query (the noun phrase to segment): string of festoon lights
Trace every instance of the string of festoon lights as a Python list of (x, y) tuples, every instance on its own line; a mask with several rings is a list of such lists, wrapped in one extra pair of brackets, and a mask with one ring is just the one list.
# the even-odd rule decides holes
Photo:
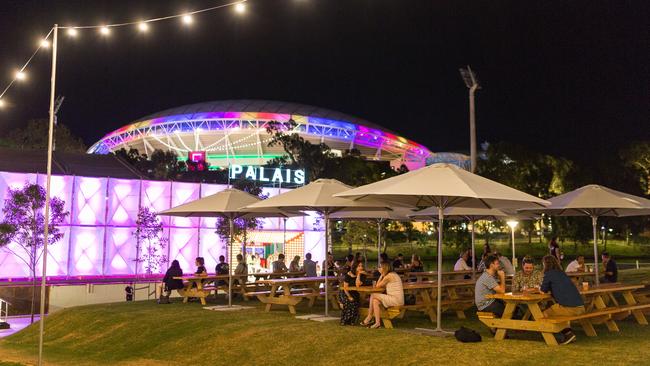
[[(63, 30), (69, 38), (75, 38), (80, 36), (83, 31), (97, 31), (101, 37), (108, 38), (111, 34), (112, 30), (116, 28), (133, 27), (140, 33), (147, 33), (152, 25), (157, 22), (177, 20), (185, 27), (191, 27), (195, 20), (194, 16), (198, 14), (217, 10), (230, 7), (238, 14), (242, 14), (246, 12), (246, 2), (249, 0), (239, 0), (199, 10), (185, 12), (161, 17), (120, 23), (108, 24), (84, 25), (79, 26), (73, 25), (57, 26), (58, 30)], [(0, 94), (0, 108), (6, 106), (5, 94), (17, 83), (28, 81), (27, 68), (39, 51), (51, 48), (51, 38), (54, 31), (53, 26), (46, 35), (39, 40), (35, 50), (22, 66), (14, 71), (12, 78)]]

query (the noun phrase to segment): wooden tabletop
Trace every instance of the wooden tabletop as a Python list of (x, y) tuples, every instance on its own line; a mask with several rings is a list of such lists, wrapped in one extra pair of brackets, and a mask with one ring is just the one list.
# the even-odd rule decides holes
[(544, 293), (515, 293), (509, 292), (507, 293), (486, 295), (486, 298), (498, 299), (502, 300), (506, 302), (538, 302), (551, 299), (551, 295)]
[(603, 293), (612, 292), (627, 291), (631, 291), (644, 288), (644, 285), (630, 285), (618, 283), (611, 283), (606, 284), (601, 284), (597, 286), (589, 286), (588, 290), (583, 290), (581, 285), (579, 289), (581, 294), (584, 295)]
[(347, 291), (353, 291), (371, 293), (383, 293), (385, 289), (384, 288), (369, 286), (349, 286)]
[[(174, 279), (178, 279), (187, 281), (206, 280), (221, 280), (228, 279), (229, 275), (225, 274), (227, 275), (216, 275), (200, 276), (194, 275), (182, 276), (178, 276), (172, 278)], [(232, 276), (233, 278), (244, 277), (248, 277), (248, 275), (237, 274), (233, 274)]]
[[(429, 271), (425, 272), (410, 272), (406, 273), (407, 275), (416, 277), (419, 276), (424, 277), (424, 276), (428, 277), (437, 276), (438, 272), (436, 271)], [(472, 274), (472, 270), (467, 270), (463, 271), (443, 271), (442, 274), (443, 276), (456, 275), (461, 275)]]
[(297, 272), (262, 272), (251, 274), (252, 276), (257, 277), (282, 276), (298, 277), (303, 276), (307, 273), (303, 271), (299, 271)]
[[(275, 279), (259, 280), (255, 282), (261, 284), (275, 285), (288, 284), (305, 283), (324, 282), (326, 278), (322, 276), (320, 277), (300, 277), (280, 279)], [(332, 276), (328, 276), (326, 280), (330, 281), (338, 279), (338, 277)]]

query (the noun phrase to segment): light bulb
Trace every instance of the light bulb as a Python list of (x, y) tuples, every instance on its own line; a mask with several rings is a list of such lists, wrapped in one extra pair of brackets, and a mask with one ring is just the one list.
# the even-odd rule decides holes
[(140, 22), (138, 25), (138, 27), (139, 31), (143, 32), (147, 32), (149, 28), (148, 24), (145, 22)]
[(46, 49), (50, 47), (50, 42), (46, 39), (42, 39), (44, 40), (41, 40), (40, 44), (42, 48), (46, 48)]
[(5, 105), (5, 103), (3, 99), (0, 99), (0, 108), (3, 108)]
[(69, 28), (67, 31), (68, 36), (75, 37), (79, 34), (78, 33), (77, 29), (73, 28)]
[(26, 79), (26, 73), (22, 71), (17, 71), (15, 75), (15, 77), (17, 80), (21, 80), (21, 81)]
[(243, 14), (246, 10), (246, 5), (243, 3), (239, 3), (235, 5), (235, 11), (240, 14)]
[(187, 25), (189, 25), (193, 23), (193, 19), (192, 16), (188, 14), (189, 15), (184, 15), (182, 18), (182, 22)]
[(100, 34), (105, 36), (109, 35), (110, 31), (109, 27), (105, 26), (102, 26), (99, 31), (100, 31)]

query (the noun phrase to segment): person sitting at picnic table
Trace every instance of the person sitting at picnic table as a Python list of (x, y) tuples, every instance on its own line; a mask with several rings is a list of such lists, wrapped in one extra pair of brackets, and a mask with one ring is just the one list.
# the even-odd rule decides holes
[(323, 263), (322, 270), (322, 275), (325, 276), (325, 275), (330, 276), (334, 276), (336, 271), (336, 265), (334, 260), (334, 256), (330, 253), (328, 253), (326, 259)]
[(402, 253), (399, 253), (395, 259), (394, 260), (392, 264), (393, 269), (399, 269), (403, 268), (404, 264), (404, 258)]
[(278, 260), (274, 261), (272, 264), (272, 272), (275, 273), (280, 273), (287, 272), (288, 270), (285, 263), (285, 255), (281, 253), (281, 254), (278, 255)]
[(351, 270), (344, 274), (342, 284), (343, 282), (343, 287), (339, 291), (339, 300), (343, 306), (342, 309), (340, 323), (342, 325), (354, 325), (358, 320), (359, 316), (360, 294), (356, 291), (350, 291), (349, 286), (363, 286), (366, 276), (363, 263), (363, 261), (353, 262), (353, 267)]
[(305, 258), (302, 269), (305, 273), (306, 277), (316, 277), (317, 275), (317, 264), (316, 262), (312, 260), (312, 254), (310, 253), (306, 253)]
[(512, 293), (525, 292), (533, 292), (539, 290), (541, 284), (543, 279), (543, 275), (542, 272), (534, 268), (534, 260), (530, 257), (525, 257), (522, 261), (522, 270), (517, 272), (513, 278), (512, 289)]
[(205, 261), (203, 257), (196, 257), (195, 260), (195, 264), (197, 267), (195, 274), (197, 276), (207, 276), (207, 271), (205, 267)]
[(618, 268), (616, 263), (612, 257), (610, 256), (608, 252), (603, 252), (601, 256), (602, 261), (605, 269), (604, 272), (604, 277), (600, 278), (600, 282), (605, 283), (616, 283), (618, 278)]
[(420, 258), (417, 254), (413, 254), (411, 258), (411, 262), (409, 266), (409, 271), (412, 272), (424, 272), (424, 269), (423, 264)]
[(164, 285), (165, 298), (169, 298), (173, 290), (183, 289), (184, 287), (182, 279), (174, 279), (174, 277), (182, 277), (183, 273), (178, 260), (173, 260), (170, 266), (166, 272), (164, 277), (162, 281)]
[(375, 329), (381, 327), (381, 316), (382, 306), (385, 308), (404, 305), (404, 292), (401, 278), (393, 269), (390, 262), (382, 262), (379, 269), (381, 274), (375, 286), (378, 288), (386, 288), (386, 294), (373, 293), (370, 298), (369, 305), (368, 315), (360, 325), (369, 326), (374, 316), (375, 324), (369, 327)]
[(505, 272), (505, 274), (510, 276), (515, 274), (515, 270), (513, 265), (511, 261), (506, 257), (502, 255), (498, 252), (495, 252), (495, 257), (496, 255), (501, 265), (501, 269)]
[[(219, 257), (219, 263), (216, 265), (215, 270), (215, 274), (218, 275), (228, 275), (229, 271), (229, 267), (228, 263), (225, 262), (225, 256), (221, 255)], [(222, 286), (227, 284), (228, 283), (224, 280), (218, 280), (216, 283), (217, 286)]]
[[(234, 274), (240, 276), (247, 276), (248, 274), (248, 267), (246, 262), (244, 262), (244, 258), (242, 254), (238, 254), (236, 257), (237, 263), (238, 263), (235, 269)], [(235, 284), (239, 284), (240, 280), (238, 279), (234, 279), (233, 282)]]
[(485, 262), (490, 253), (484, 253), (483, 252), (482, 257), (477, 267), (477, 272), (484, 272), (486, 268), (486, 262)]
[(463, 251), (460, 255), (459, 259), (457, 261), (454, 266), (454, 271), (467, 271), (471, 270), (471, 268), (467, 263), (467, 262), (469, 258), (469, 251)]
[(490, 312), (495, 314), (496, 316), (501, 317), (505, 309), (505, 305), (502, 300), (488, 298), (485, 296), (497, 293), (501, 294), (506, 292), (505, 272), (501, 270), (501, 265), (498, 257), (494, 255), (488, 255), (485, 260), (486, 269), (477, 280), (475, 287), (475, 301), (478, 311), (483, 312)]
[(565, 272), (569, 273), (574, 272), (584, 272), (585, 270), (584, 256), (582, 255), (578, 255), (575, 260), (571, 261), (567, 266), (565, 270)]
[(300, 262), (300, 256), (294, 256), (294, 257), (290, 264), (289, 268), (289, 272), (299, 272), (300, 270), (300, 265), (299, 260)]
[(354, 257), (354, 261), (358, 263), (358, 262), (362, 262), (364, 261), (364, 257), (361, 252), (356, 252)]
[[(576, 316), (585, 313), (585, 308), (583, 300), (577, 288), (571, 280), (562, 269), (560, 262), (554, 255), (547, 255), (543, 258), (544, 276), (540, 290), (544, 293), (550, 293), (556, 303), (544, 311), (544, 317)], [(576, 337), (571, 328), (566, 328), (561, 331), (562, 338), (557, 341), (562, 344), (567, 344), (575, 341)]]

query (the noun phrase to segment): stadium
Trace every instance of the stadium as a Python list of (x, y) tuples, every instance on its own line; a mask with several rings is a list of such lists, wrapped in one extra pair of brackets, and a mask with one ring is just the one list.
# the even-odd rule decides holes
[(365, 120), (327, 109), (301, 104), (274, 101), (254, 100), (225, 100), (187, 105), (162, 111), (142, 118), (108, 134), (89, 148), (88, 153), (105, 154), (124, 148), (135, 148), (147, 154), (157, 149), (175, 151), (182, 159), (191, 158), (191, 153), (200, 153), (212, 167), (226, 167), (231, 164), (252, 165), (263, 165), (269, 160), (282, 155), (283, 151), (281, 146), (268, 147), (271, 138), (266, 129), (270, 122), (281, 122), (288, 128), (293, 120), (296, 124), (293, 131), (312, 143), (325, 143), (336, 153), (356, 148), (367, 159), (390, 162), (393, 167), (406, 166), (411, 170), (423, 167), (428, 163), (444, 161), (464, 165), (467, 157), (461, 154), (447, 153), (434, 153), (424, 146)]

